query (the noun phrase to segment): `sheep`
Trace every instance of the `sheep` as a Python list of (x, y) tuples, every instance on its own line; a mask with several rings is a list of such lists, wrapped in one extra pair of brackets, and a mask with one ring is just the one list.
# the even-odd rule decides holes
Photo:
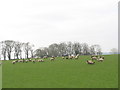
[(76, 56), (75, 55), (75, 59), (78, 59), (80, 57)]
[(55, 57), (53, 56), (51, 57), (55, 59)]
[(25, 60), (26, 63), (30, 61), (29, 60)]
[(73, 57), (74, 56), (69, 56), (69, 59), (72, 59)]
[(40, 62), (40, 60), (37, 61)]
[(104, 56), (100, 56), (98, 59), (98, 61), (102, 61), (101, 62), (104, 60)]
[(32, 60), (33, 63), (35, 63), (35, 60)]
[(100, 58), (104, 59), (104, 56), (100, 56)]
[(12, 61), (12, 64), (15, 64), (16, 62), (17, 61)]
[(104, 59), (105, 59), (103, 55), (102, 57)]
[(32, 61), (32, 59), (27, 60), (30, 61)]
[(47, 57), (48, 56), (44, 56), (43, 59), (46, 59)]
[(31, 62), (33, 60), (28, 60)]
[(51, 57), (53, 58), (50, 58), (51, 61), (54, 61), (55, 58)]
[(65, 57), (62, 57), (62, 59), (65, 59)]
[(40, 59), (42, 60), (38, 60), (38, 62), (44, 62), (44, 60)]
[(18, 62), (24, 62), (24, 60), (18, 60)]
[(69, 59), (67, 56), (66, 59)]
[(86, 63), (89, 64), (94, 64), (96, 63), (90, 60), (87, 60)]
[(79, 54), (76, 55), (79, 56)]
[(41, 62), (44, 62), (44, 60), (41, 60)]
[(92, 58), (92, 60), (97, 60), (97, 57), (94, 56), (90, 58)]
[(104, 59), (101, 57), (97, 60), (100, 61), (102, 62)]
[(40, 62), (44, 62), (44, 60), (40, 60)]
[(78, 59), (79, 58), (79, 54), (78, 54), (73, 58)]

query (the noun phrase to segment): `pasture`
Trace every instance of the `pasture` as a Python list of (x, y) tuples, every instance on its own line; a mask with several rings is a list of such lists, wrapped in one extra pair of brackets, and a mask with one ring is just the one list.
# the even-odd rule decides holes
[(87, 62), (85, 61), (90, 59), (90, 56), (80, 56), (78, 60), (73, 60), (63, 59), (60, 57), (58, 57), (54, 60), (56, 61), (50, 61), (49, 59), (45, 59), (44, 58), (45, 62), (38, 62), (34, 63), (32, 62), (24, 63), (20, 62), (15, 64), (10, 63), (13, 61), (3, 61), (2, 70), (2, 87), (5, 88), (117, 88), (118, 86), (118, 55), (105, 55), (105, 60), (102, 62), (97, 62), (96, 60), (94, 65), (90, 65), (86, 63)]
[(0, 61), (0, 90), (1, 90), (2, 86), (2, 61)]

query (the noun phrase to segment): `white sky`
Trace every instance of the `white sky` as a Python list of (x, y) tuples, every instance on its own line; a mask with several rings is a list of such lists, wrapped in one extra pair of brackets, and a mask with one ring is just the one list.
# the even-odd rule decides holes
[(12, 40), (24, 42), (29, 42), (35, 45), (37, 47), (35, 48), (47, 46), (53, 43), (57, 43), (65, 41), (72, 41), (72, 42), (76, 41), (82, 43), (87, 43), (90, 45), (94, 44), (98, 44), (101, 45), (103, 53), (104, 52), (109, 52), (111, 48), (117, 48), (118, 46), (118, 0), (1, 0), (0, 3), (0, 41), (7, 40)]

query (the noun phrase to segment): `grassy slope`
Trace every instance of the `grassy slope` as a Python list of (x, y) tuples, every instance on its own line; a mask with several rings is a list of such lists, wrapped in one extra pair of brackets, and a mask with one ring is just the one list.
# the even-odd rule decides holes
[(26, 63), (18, 63), (14, 65), (10, 63), (12, 62), (10, 61), (4, 61), (3, 70), (3, 88), (113, 88), (118, 87), (118, 65), (117, 61), (118, 57), (115, 55), (111, 56), (107, 55), (106, 57), (105, 55), (105, 61), (103, 62), (96, 62), (96, 64), (94, 65), (89, 65), (85, 63), (85, 60), (89, 59), (91, 57), (87, 56), (81, 56), (79, 60), (61, 60), (61, 58), (57, 58), (57, 60), (52, 62), (48, 60), (45, 61), (47, 62), (38, 62), (34, 64), (32, 62)]

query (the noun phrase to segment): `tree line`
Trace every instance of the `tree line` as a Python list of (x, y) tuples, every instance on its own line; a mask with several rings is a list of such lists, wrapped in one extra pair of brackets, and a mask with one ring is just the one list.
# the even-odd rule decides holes
[(53, 56), (57, 57), (55, 56), (71, 55), (78, 55), (76, 54), (83, 55), (100, 55), (102, 54), (100, 45), (97, 44), (89, 46), (87, 43), (81, 43), (77, 42), (71, 43), (73, 42), (68, 42), (54, 43), (50, 45), (47, 47), (35, 49), (35, 50), (33, 49), (34, 45), (28, 42), (26, 43), (21, 42), (17, 41), (9, 40), (4, 40), (6, 41), (1, 41), (0, 44), (0, 56), (1, 54), (0, 59), (2, 56), (5, 61), (8, 57), (9, 60), (14, 59), (30, 58), (37, 58), (35, 57), (39, 58), (44, 56), (48, 56), (48, 57)]

